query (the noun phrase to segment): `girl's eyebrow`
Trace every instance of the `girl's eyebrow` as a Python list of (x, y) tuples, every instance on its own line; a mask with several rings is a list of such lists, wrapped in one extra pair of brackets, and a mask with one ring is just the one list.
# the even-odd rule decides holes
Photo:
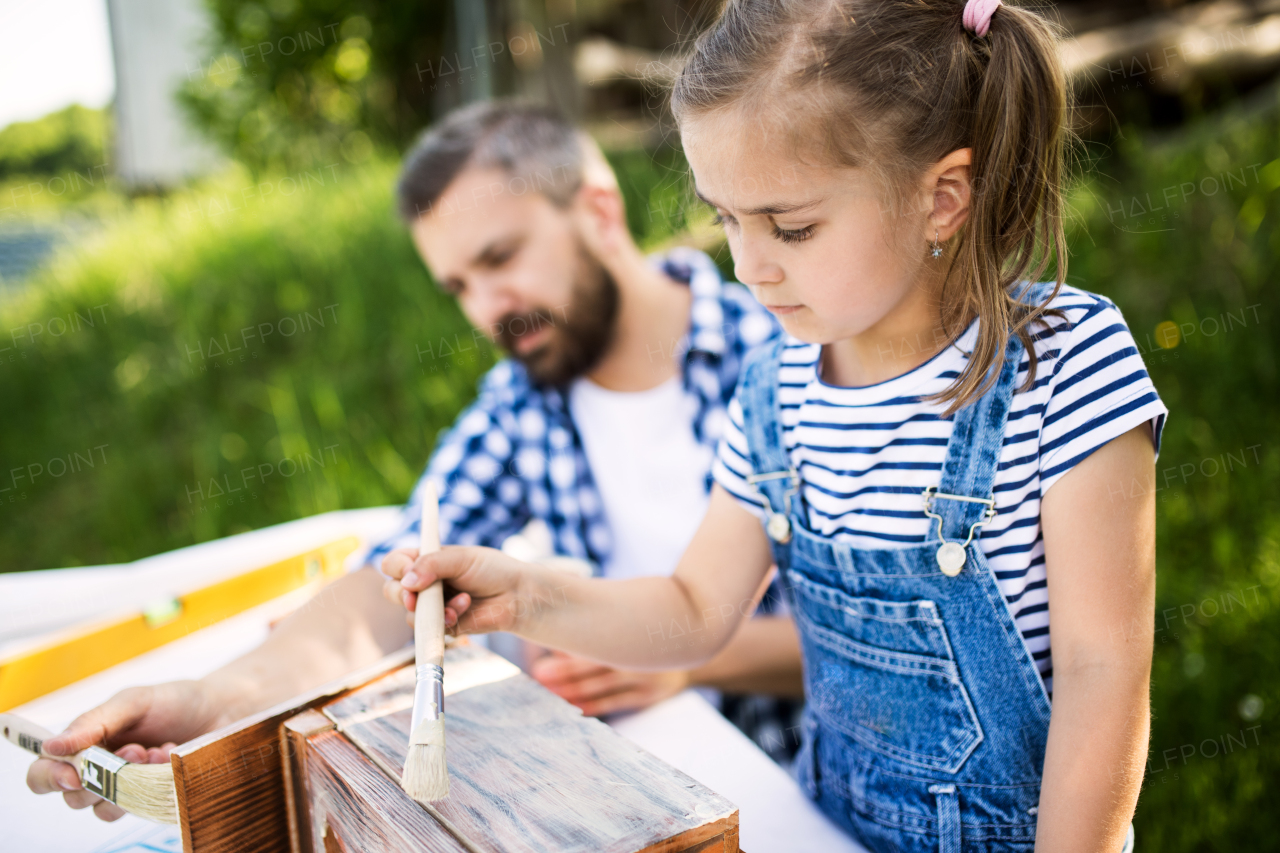
[[(819, 198), (808, 202), (797, 204), (770, 204), (754, 208), (747, 209), (743, 212), (748, 215), (786, 215), (807, 210), (820, 204), (824, 199)], [(720, 206), (703, 195), (695, 185), (694, 190), (695, 196), (704, 203), (714, 207)]]

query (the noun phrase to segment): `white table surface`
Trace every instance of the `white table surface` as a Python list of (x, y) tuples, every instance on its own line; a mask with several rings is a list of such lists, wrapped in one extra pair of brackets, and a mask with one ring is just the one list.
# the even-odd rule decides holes
[[(66, 625), (57, 607), (68, 602), (79, 618), (97, 617), (93, 600), (111, 613), (147, 602), (160, 591), (179, 593), (289, 556), (350, 533), (369, 540), (393, 529), (399, 509), (390, 507), (325, 514), (156, 556), (128, 565), (86, 569), (0, 574), (0, 648), (27, 644), (34, 629), (53, 630)], [(730, 800), (740, 808), (740, 844), (749, 853), (866, 853), (817, 811), (788, 775), (696, 693), (688, 691), (651, 708), (612, 722), (615, 730)], [(51, 693), (13, 711), (57, 732), (75, 717), (126, 687), (201, 676), (255, 647), (266, 637), (269, 623), (299, 606), (307, 594), (303, 590), (260, 606)], [(91, 811), (71, 811), (57, 795), (35, 796), (24, 785), (31, 756), (7, 744), (0, 744), (0, 846), (3, 853), (181, 853), (178, 829), (154, 825), (130, 815), (110, 824), (98, 821)]]
[(611, 727), (648, 751), (730, 800), (739, 808), (740, 845), (746, 853), (867, 853), (864, 849), (826, 818), (803, 793), (794, 779), (696, 692), (686, 691), (645, 710), (610, 722)]

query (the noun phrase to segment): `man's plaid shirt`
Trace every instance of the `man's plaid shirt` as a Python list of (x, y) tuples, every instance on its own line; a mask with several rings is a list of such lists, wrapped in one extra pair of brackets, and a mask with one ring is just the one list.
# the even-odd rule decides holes
[[(440, 532), (442, 544), (499, 546), (534, 519), (541, 519), (550, 530), (556, 554), (589, 560), (597, 573), (610, 556), (611, 534), (579, 435), (569, 414), (567, 389), (534, 385), (521, 364), (507, 358), (491, 369), (482, 382), (478, 397), (460, 416), (439, 443), (402, 516), (398, 532), (372, 549), (364, 561), (377, 567), (392, 549), (418, 546), (421, 492), (428, 481), (434, 483), (440, 497)], [(741, 284), (724, 282), (711, 257), (694, 249), (678, 248), (649, 261), (672, 279), (688, 284), (692, 292), (691, 323), (685, 338), (673, 344), (682, 369), (684, 388), (699, 404), (693, 426), (696, 439), (715, 450), (746, 351), (777, 333), (775, 321)], [(712, 485), (708, 471), (706, 489)]]

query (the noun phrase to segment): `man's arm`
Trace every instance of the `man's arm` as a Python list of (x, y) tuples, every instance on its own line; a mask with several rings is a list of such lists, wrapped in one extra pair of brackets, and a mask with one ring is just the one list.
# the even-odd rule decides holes
[(310, 601), (279, 624), (260, 646), (200, 680), (224, 712), (223, 719), (228, 722), (240, 719), (371, 664), (410, 641), (412, 634), (401, 613), (381, 595), (383, 577), (371, 569), (365, 568), (346, 575), (318, 592)]
[[(382, 577), (375, 571), (365, 568), (336, 580), (276, 627), (261, 646), (201, 679), (126, 689), (73, 721), (66, 731), (44, 744), (52, 754), (69, 755), (96, 743), (115, 750), (124, 746), (127, 760), (154, 763), (168, 760), (168, 747), (184, 742), (370, 664), (406, 643), (411, 635), (400, 610), (381, 596)], [(40, 758), (28, 771), (28, 786), (36, 793), (62, 792), (69, 806), (80, 809), (92, 806), (99, 817), (112, 821), (124, 813), (115, 805), (83, 790), (76, 769), (65, 763)], [(131, 744), (153, 747), (147, 751)]]
[[(339, 579), (279, 625), (261, 646), (202, 679), (126, 689), (74, 721), (65, 733), (45, 744), (55, 754), (71, 754), (93, 743), (129, 750), (130, 760), (167, 761), (167, 746), (184, 742), (372, 663), (409, 640), (412, 634), (402, 611), (380, 595), (383, 578), (376, 571), (363, 569)], [(373, 549), (368, 559), (375, 567), (389, 549), (418, 542), (419, 503), (424, 481), (431, 479), (444, 486), (441, 495), (442, 538), (447, 542), (499, 540), (524, 524), (528, 509), (518, 506), (503, 519), (495, 520), (484, 510), (498, 498), (498, 480), (510, 469), (516, 441), (503, 429), (502, 404), (496, 392), (508, 374), (495, 369), (487, 376), (479, 398), (459, 416), (453, 428), (440, 442), (403, 515), (400, 529), (386, 542)], [(64, 763), (38, 759), (28, 771), (28, 786), (37, 793), (63, 792), (73, 809), (93, 806), (98, 816), (112, 820), (123, 813), (116, 807), (82, 790), (77, 775)], [(484, 495), (479, 507), (458, 497), (459, 493)]]
[(1154, 456), (1150, 427), (1144, 424), (1113, 440), (1080, 463), (1047, 491), (1041, 508), (1048, 577), (1054, 670), (1054, 694), (1039, 809), (1036, 849), (1040, 853), (1055, 851), (1117, 851), (1122, 848), (1141, 786), (1149, 733), (1149, 689), (1154, 633), (1155, 553), (1154, 489), (1108, 501), (1107, 483), (1154, 482)]

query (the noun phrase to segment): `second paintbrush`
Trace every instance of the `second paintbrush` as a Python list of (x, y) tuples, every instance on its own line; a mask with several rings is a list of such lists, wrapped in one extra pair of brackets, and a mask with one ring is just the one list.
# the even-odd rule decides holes
[(85, 790), (116, 804), (126, 811), (157, 823), (178, 824), (172, 767), (168, 764), (137, 764), (128, 762), (103, 748), (91, 746), (72, 756), (55, 756), (44, 751), (44, 743), (54, 737), (52, 733), (26, 719), (8, 713), (0, 715), (0, 731), (5, 739), (40, 757), (64, 762), (76, 767)]
[[(417, 801), (426, 803), (443, 799), (449, 795), (449, 784), (445, 752), (445, 730), (443, 700), (444, 604), (442, 582), (438, 581), (418, 594), (415, 619), (416, 685), (410, 731), (410, 744), (403, 777), (404, 790)], [(438, 498), (434, 485), (428, 484), (423, 493), (420, 538), (420, 554), (431, 553), (440, 549), (438, 527)]]

